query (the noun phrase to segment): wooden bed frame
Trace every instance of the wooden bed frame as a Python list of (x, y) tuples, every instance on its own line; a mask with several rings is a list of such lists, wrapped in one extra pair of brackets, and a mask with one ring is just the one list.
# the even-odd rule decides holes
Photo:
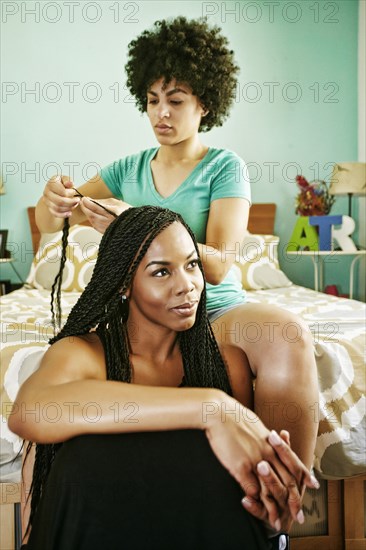
[[(291, 550), (353, 550), (366, 550), (366, 544), (364, 518), (365, 509), (364, 494), (364, 485), (366, 477), (356, 477), (347, 480), (327, 481), (327, 491), (328, 495), (327, 506), (328, 517), (327, 534), (320, 536), (313, 536), (291, 537)], [(14, 508), (21, 499), (20, 483), (1, 483), (1, 521), (2, 529), (0, 533), (0, 549), (15, 550), (14, 544), (16, 527)], [(274, 234), (274, 227), (276, 208), (276, 204), (253, 204), (250, 210), (248, 229), (251, 233), (268, 234)], [(38, 249), (40, 234), (35, 222), (35, 207), (29, 207), (28, 212), (34, 253)]]

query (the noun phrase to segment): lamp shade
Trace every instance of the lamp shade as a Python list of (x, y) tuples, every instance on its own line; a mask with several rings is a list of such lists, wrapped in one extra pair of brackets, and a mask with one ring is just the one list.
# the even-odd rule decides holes
[(5, 186), (1, 176), (0, 177), (0, 195), (2, 195), (6, 193)]
[(353, 194), (360, 195), (366, 195), (366, 163), (356, 162), (346, 162), (344, 163), (338, 163), (334, 165), (333, 171), (330, 182), (329, 193), (335, 195)]

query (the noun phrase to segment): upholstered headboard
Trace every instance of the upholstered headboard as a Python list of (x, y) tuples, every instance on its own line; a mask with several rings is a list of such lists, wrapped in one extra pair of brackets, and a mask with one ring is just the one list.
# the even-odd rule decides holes
[[(251, 206), (249, 214), (248, 229), (250, 233), (265, 234), (274, 234), (274, 227), (276, 208), (276, 204), (272, 203), (258, 203)], [(27, 209), (31, 232), (33, 249), (34, 253), (38, 250), (39, 242), (41, 236), (35, 221), (35, 207), (28, 207)], [(89, 225), (89, 223), (85, 221), (84, 225)]]

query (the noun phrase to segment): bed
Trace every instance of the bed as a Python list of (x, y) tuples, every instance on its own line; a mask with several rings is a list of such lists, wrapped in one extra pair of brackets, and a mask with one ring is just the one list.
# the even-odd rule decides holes
[[(315, 473), (321, 481), (320, 492), (308, 491), (303, 504), (307, 519), (304, 526), (295, 526), (292, 533), (294, 550), (311, 548), (356, 550), (366, 547), (364, 520), (365, 476), (366, 471), (365, 416), (365, 303), (325, 294), (292, 284), (280, 268), (278, 256), (279, 239), (273, 235), (276, 205), (272, 204), (256, 204), (250, 209), (249, 234), (245, 236), (238, 255), (235, 269), (251, 302), (273, 304), (298, 314), (308, 323), (313, 335), (320, 385), (319, 402), (314, 404), (314, 417), (320, 421), (314, 460)], [(17, 457), (21, 444), (20, 439), (8, 430), (6, 421), (20, 384), (37, 368), (53, 332), (50, 315), (50, 288), (57, 270), (60, 256), (60, 234), (40, 236), (34, 221), (34, 208), (30, 207), (28, 213), (35, 255), (26, 284), (21, 288), (1, 298), (1, 386), (2, 390), (0, 477), (2, 519), (7, 529), (2, 529), (2, 548), (14, 548), (14, 503), (19, 502), (21, 457)], [(63, 320), (64, 320), (90, 277), (97, 255), (101, 235), (86, 224), (71, 228), (62, 297)]]

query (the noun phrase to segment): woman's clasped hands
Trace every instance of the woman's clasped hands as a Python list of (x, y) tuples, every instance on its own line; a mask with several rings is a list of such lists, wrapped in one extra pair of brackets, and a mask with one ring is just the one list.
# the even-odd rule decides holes
[(255, 413), (224, 393), (222, 401), (218, 406), (207, 408), (204, 420), (207, 422), (206, 434), (214, 454), (241, 486), (245, 494), (242, 503), (245, 509), (258, 519), (265, 523), (269, 531), (288, 531), (293, 520), (303, 524), (304, 518), (301, 503), (305, 488), (319, 488), (319, 483), (297, 456), (291, 449), (288, 431), (282, 430), (279, 435), (275, 430), (269, 431)]

